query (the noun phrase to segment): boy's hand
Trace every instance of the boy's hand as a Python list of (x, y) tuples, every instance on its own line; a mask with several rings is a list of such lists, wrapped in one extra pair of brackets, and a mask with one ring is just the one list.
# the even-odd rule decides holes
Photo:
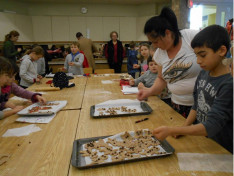
[(16, 113), (22, 110), (23, 108), (24, 110), (24, 106), (15, 106), (14, 110), (13, 108), (14, 113)]
[(69, 64), (68, 62), (69, 66), (74, 66), (76, 64), (73, 62), (69, 62)]
[(46, 99), (43, 97), (39, 95), (36, 95), (36, 98), (40, 104), (46, 104)]
[(130, 80), (129, 83), (132, 87), (133, 86), (135, 85), (135, 81), (134, 80)]
[(145, 88), (144, 84), (141, 82), (138, 84), (138, 89), (141, 90)]
[(165, 126), (160, 126), (162, 127), (159, 127), (153, 130), (152, 134), (153, 132), (153, 134), (156, 138), (157, 139), (162, 141), (170, 135), (170, 132), (169, 127)]
[(17, 52), (21, 52), (23, 50), (21, 48), (17, 48)]
[(137, 64), (133, 64), (133, 68), (135, 69), (139, 69), (137, 68), (141, 67)]

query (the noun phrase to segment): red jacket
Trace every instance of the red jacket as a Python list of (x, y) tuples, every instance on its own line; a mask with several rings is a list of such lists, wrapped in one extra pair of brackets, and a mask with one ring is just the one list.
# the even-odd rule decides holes
[(83, 68), (88, 68), (89, 66), (88, 60), (87, 59), (83, 51), (80, 51), (80, 53), (82, 53), (84, 55)]

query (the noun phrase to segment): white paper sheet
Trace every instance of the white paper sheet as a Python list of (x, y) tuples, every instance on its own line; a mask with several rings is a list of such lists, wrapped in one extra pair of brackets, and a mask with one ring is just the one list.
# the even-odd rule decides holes
[(19, 128), (9, 129), (4, 133), (2, 137), (14, 137), (14, 136), (18, 137), (22, 136), (26, 136), (34, 132), (40, 131), (41, 129), (41, 128), (33, 124), (31, 125), (26, 126)]
[[(123, 141), (121, 137), (121, 135), (122, 135), (126, 132), (122, 132), (122, 133), (117, 134), (107, 138), (103, 139), (106, 143), (110, 137), (110, 139), (116, 139), (118, 141)], [(92, 159), (91, 161), (90, 157), (85, 157), (86, 166), (87, 165), (88, 165), (92, 163)], [(92, 150), (93, 152), (97, 151), (98, 156), (100, 156), (104, 154), (103, 152), (99, 152), (99, 151), (95, 149)], [(166, 152), (160, 145), (156, 146), (159, 147), (159, 152)], [(134, 131), (128, 131), (129, 135), (130, 134), (133, 138), (135, 133)], [(112, 162), (111, 156), (109, 155), (107, 160), (104, 161), (106, 162)], [(158, 156), (167, 155), (168, 153), (164, 154), (154, 154), (151, 156)], [(117, 149), (120, 147), (113, 146), (112, 145), (113, 149)], [(149, 131), (149, 129), (143, 129), (143, 131)], [(82, 150), (85, 150), (84, 145), (82, 146)], [(147, 156), (141, 155), (142, 158), (145, 157)], [(126, 158), (125, 160), (127, 160)]]
[(177, 153), (180, 169), (184, 171), (204, 171), (223, 172), (229, 172), (233, 173), (233, 155), (223, 154), (211, 154), (193, 153)]
[(110, 80), (102, 80), (102, 82), (101, 80), (102, 84), (112, 84), (114, 82)]
[(122, 90), (121, 91), (125, 94), (137, 94), (139, 92), (138, 87), (124, 86), (122, 86)]
[(50, 116), (29, 116), (21, 117), (15, 120), (19, 122), (32, 123), (49, 123), (52, 119), (53, 121), (53, 118), (57, 115), (55, 114), (54, 114)]

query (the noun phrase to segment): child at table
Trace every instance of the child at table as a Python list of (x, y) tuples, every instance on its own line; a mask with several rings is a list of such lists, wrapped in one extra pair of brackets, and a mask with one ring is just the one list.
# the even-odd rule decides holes
[(20, 67), (20, 72), (19, 74), (21, 78), (20, 85), (21, 87), (26, 88), (27, 88), (33, 84), (33, 83), (38, 82), (42, 79), (42, 76), (37, 74), (37, 65), (36, 61), (43, 57), (44, 53), (44, 50), (39, 46), (37, 46), (27, 51), (25, 56), (23, 56), (22, 61)]
[(127, 64), (128, 74), (132, 76), (135, 79), (137, 73), (139, 74), (140, 71), (139, 68), (134, 68), (133, 66), (138, 64), (137, 54), (138, 54), (136, 50), (135, 49), (135, 43), (133, 42), (131, 42), (129, 46), (130, 48), (130, 50), (128, 52), (128, 59)]
[[(11, 93), (16, 95), (17, 96), (28, 99), (31, 99), (32, 102), (36, 102), (38, 101), (41, 103), (46, 103), (46, 99), (42, 97), (40, 93), (34, 93), (22, 88), (15, 83), (14, 84), (15, 76), (18, 71), (18, 67), (12, 64), (4, 58), (0, 56), (0, 119), (10, 116), (18, 112), (24, 108), (23, 106), (17, 106), (12, 103), (8, 102), (9, 97)], [(5, 111), (1, 111), (6, 108), (11, 108), (12, 110)]]
[(79, 52), (79, 43), (77, 42), (73, 42), (70, 47), (71, 51), (71, 53), (67, 55), (65, 61), (64, 66), (65, 67), (61, 69), (64, 71), (68, 71), (68, 73), (72, 73), (74, 75), (82, 75), (84, 74), (83, 69), (84, 56), (83, 54)]
[(197, 78), (194, 89), (194, 104), (183, 126), (181, 127), (167, 127), (165, 126), (154, 129), (153, 134), (157, 139), (162, 140), (171, 135), (175, 137), (179, 135), (189, 135), (206, 136), (214, 140), (228, 150), (228, 151), (233, 152), (233, 79), (227, 66), (222, 62), (230, 46), (230, 40), (227, 31), (222, 27), (215, 24), (204, 29), (197, 34), (192, 41), (191, 45), (197, 57), (197, 62), (203, 70), (200, 73)]
[(153, 57), (149, 57), (147, 61), (147, 62), (149, 69), (148, 71), (147, 71), (142, 75), (138, 78), (134, 80), (130, 80), (129, 82), (131, 86), (138, 86), (139, 89), (141, 89), (145, 87), (149, 88), (153, 85), (155, 80), (157, 77), (157, 66), (156, 62), (151, 58)]

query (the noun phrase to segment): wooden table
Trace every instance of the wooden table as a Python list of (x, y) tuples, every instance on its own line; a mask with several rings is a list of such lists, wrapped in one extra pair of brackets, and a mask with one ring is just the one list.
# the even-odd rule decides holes
[[(136, 99), (136, 95), (125, 95), (121, 92), (121, 88), (118, 81), (114, 81), (119, 79), (119, 75), (104, 77), (95, 77), (93, 76), (86, 78), (77, 78), (73, 80), (76, 84), (76, 87), (53, 92), (49, 92), (45, 95), (48, 100), (54, 100), (58, 98), (66, 98), (69, 103), (64, 111), (60, 111), (56, 117), (48, 124), (36, 124), (43, 130), (24, 137), (0, 138), (0, 154), (11, 154), (11, 159), (0, 167), (0, 175), (56, 175), (68, 176), (81, 175), (89, 176), (108, 175), (117, 176), (121, 175), (134, 176), (150, 175), (169, 176), (219, 176), (234, 175), (231, 173), (218, 172), (186, 171), (181, 171), (178, 164), (177, 153), (199, 153), (222, 154), (231, 154), (215, 142), (205, 137), (191, 136), (186, 136), (176, 139), (168, 136), (167, 140), (175, 149), (175, 153), (172, 155), (155, 159), (130, 163), (84, 170), (80, 170), (72, 166), (70, 163), (73, 141), (76, 139), (93, 137), (111, 135), (126, 131), (141, 129), (153, 129), (161, 125), (174, 126), (182, 125), (185, 119), (166, 104), (155, 96), (149, 98), (147, 102), (154, 111), (149, 115), (111, 118), (94, 119), (90, 117), (90, 106), (112, 99)], [(28, 124), (14, 122), (18, 115), (14, 115), (0, 121), (0, 136), (4, 134), (7, 129), (25, 126)], [(150, 118), (149, 120), (136, 124), (135, 121), (146, 117)], [(113, 84), (102, 84), (101, 80), (112, 80)], [(81, 110), (69, 110), (69, 109), (81, 107)], [(39, 85), (35, 85), (29, 88), (30, 90)], [(82, 101), (77, 99), (82, 97)]]
[[(69, 167), (72, 150), (73, 142), (75, 138), (75, 134), (80, 115), (80, 110), (72, 110), (70, 111), (60, 111), (52, 121), (48, 124), (35, 124), (43, 130), (31, 134), (27, 136), (19, 137), (8, 137), (6, 138), (0, 137), (0, 150), (0, 154), (9, 154), (10, 158), (7, 162), (0, 167), (0, 176), (23, 176), (46, 175), (50, 176), (67, 175)], [(7, 129), (16, 128), (25, 126), (30, 124), (20, 123), (14, 122), (19, 116), (15, 115), (0, 121), (0, 136), (1, 136), (5, 133)]]
[[(130, 131), (140, 129), (153, 129), (161, 125), (174, 126), (182, 125), (185, 119), (157, 97), (150, 97), (147, 102), (153, 108), (153, 113), (149, 115), (128, 117), (110, 118), (94, 119), (90, 117), (90, 106), (111, 99), (135, 99), (137, 95), (123, 95), (120, 90), (120, 86), (112, 85), (107, 86), (103, 85), (95, 86), (92, 81), (96, 83), (100, 79), (96, 80), (88, 79), (81, 112), (81, 117), (78, 125), (76, 139), (112, 135), (125, 131)], [(189, 175), (199, 175), (209, 176), (232, 175), (231, 173), (217, 172), (206, 172), (184, 171), (180, 170), (176, 153), (182, 152), (197, 153), (228, 154), (229, 152), (213, 141), (205, 137), (191, 136), (185, 136), (177, 139), (168, 136), (167, 140), (175, 149), (175, 154), (165, 157), (144, 161), (97, 168), (94, 169), (80, 170), (72, 166), (70, 167), (69, 176), (80, 175), (90, 176), (97, 175), (110, 175), (114, 176), (125, 175), (132, 175), (136, 176), (149, 175), (157, 175), (161, 176), (166, 175), (174, 176)], [(135, 121), (146, 117), (150, 120), (136, 124)], [(112, 94), (106, 94), (104, 97), (100, 92), (108, 91)]]
[[(84, 93), (87, 80), (87, 78), (85, 77), (75, 77), (75, 78), (69, 81), (70, 82), (75, 83), (75, 87), (67, 88), (63, 88), (62, 90), (56, 91), (45, 91), (47, 92), (42, 91), (40, 92), (44, 92), (43, 96), (49, 101), (55, 101), (66, 100), (68, 101), (67, 105), (62, 109), (64, 110), (77, 109), (81, 109), (83, 98)], [(30, 88), (29, 86), (28, 90), (33, 91), (35, 91), (35, 88), (48, 87), (50, 87), (50, 85), (45, 83), (48, 81), (53, 79), (47, 78), (43, 78), (41, 82), (41, 84), (33, 84)]]

